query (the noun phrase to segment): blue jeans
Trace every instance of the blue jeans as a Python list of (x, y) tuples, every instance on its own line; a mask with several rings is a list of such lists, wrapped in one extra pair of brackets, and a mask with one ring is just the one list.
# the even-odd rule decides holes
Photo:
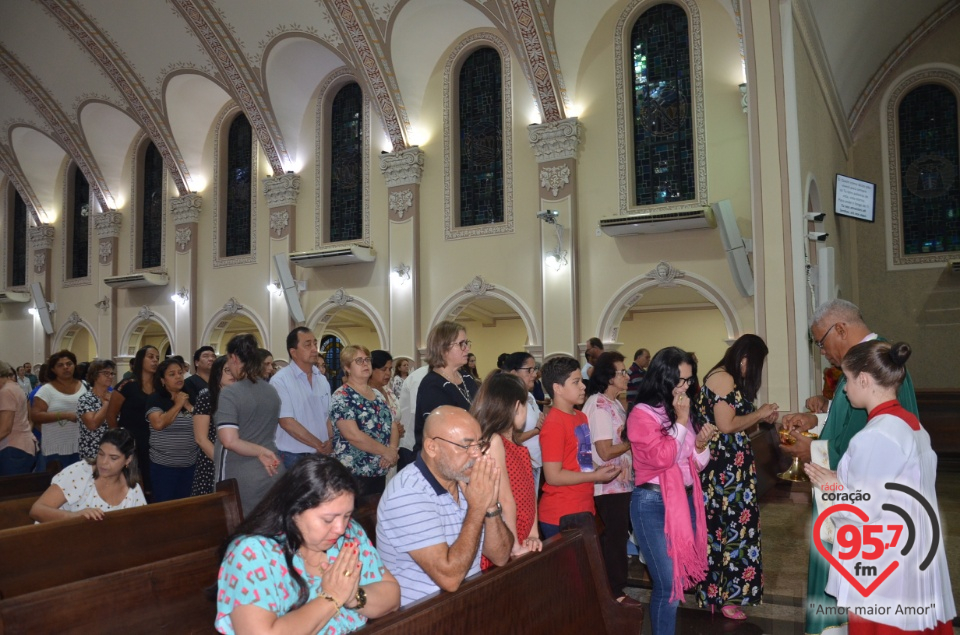
[[(640, 551), (644, 557), (653, 585), (650, 603), (650, 617), (653, 635), (673, 635), (676, 630), (676, 613), (679, 601), (669, 602), (673, 585), (673, 563), (668, 554), (664, 529), (665, 523), (665, 510), (661, 493), (637, 487), (633, 492), (630, 505), (630, 516)], [(688, 496), (691, 524), (695, 529), (695, 514), (692, 497)]]
[(32, 472), (37, 461), (37, 457), (24, 451), (14, 447), (8, 447), (0, 451), (0, 476), (7, 476), (25, 474)]
[(309, 453), (295, 453), (278, 450), (279, 457), (281, 460), (287, 471), (291, 470), (302, 457), (309, 456)]
[(560, 526), (546, 523), (540, 522), (540, 528), (542, 540), (545, 540), (559, 534), (560, 530)]
[(188, 467), (170, 467), (151, 462), (150, 467), (152, 486), (152, 498), (154, 503), (187, 498), (191, 495), (192, 483), (195, 470), (195, 464)]

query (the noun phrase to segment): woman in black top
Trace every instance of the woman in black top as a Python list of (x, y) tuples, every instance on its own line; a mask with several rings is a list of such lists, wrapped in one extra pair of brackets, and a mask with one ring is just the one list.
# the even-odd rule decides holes
[(110, 427), (120, 426), (129, 430), (135, 441), (138, 464), (143, 481), (145, 493), (149, 498), (152, 492), (152, 481), (150, 472), (149, 449), (149, 426), (145, 417), (147, 396), (154, 392), (153, 380), (160, 361), (159, 350), (153, 346), (147, 345), (137, 351), (131, 366), (132, 377), (119, 382), (111, 397), (106, 420)]
[(473, 377), (461, 375), (459, 369), (467, 363), (471, 342), (466, 339), (466, 329), (458, 323), (444, 320), (434, 327), (428, 336), (426, 360), (430, 367), (430, 371), (422, 381), (418, 389), (415, 416), (415, 442), (414, 453), (419, 452), (423, 441), (423, 429), (426, 417), (437, 407), (445, 405), (454, 406), (469, 410), (474, 397), (479, 389)]

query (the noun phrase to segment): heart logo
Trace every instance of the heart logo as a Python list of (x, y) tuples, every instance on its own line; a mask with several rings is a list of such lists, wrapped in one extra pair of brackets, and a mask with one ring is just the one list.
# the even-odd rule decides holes
[(837, 504), (829, 507), (827, 511), (819, 515), (815, 523), (813, 536), (817, 550), (863, 597), (867, 597), (900, 566), (898, 561), (892, 562), (869, 586), (865, 587), (826, 549), (820, 538), (820, 530), (823, 523), (830, 514), (839, 511), (851, 512), (865, 523), (870, 519), (861, 509), (849, 504)]

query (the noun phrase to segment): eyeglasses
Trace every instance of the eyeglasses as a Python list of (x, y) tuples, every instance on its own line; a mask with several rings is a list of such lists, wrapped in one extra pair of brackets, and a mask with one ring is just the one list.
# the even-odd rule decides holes
[(680, 377), (678, 383), (678, 387), (681, 386), (689, 386), (693, 384), (695, 378), (692, 376), (687, 378)]
[(462, 340), (458, 342), (454, 342), (451, 346), (458, 346), (462, 351), (466, 351), (470, 348), (472, 344), (472, 340)]
[(472, 444), (466, 444), (466, 445), (454, 442), (441, 437), (430, 437), (435, 440), (440, 440), (462, 449), (467, 452), (476, 451), (481, 454), (485, 453), (491, 444), (488, 442), (480, 442)]
[(117, 373), (111, 370), (104, 370), (99, 372), (100, 375), (111, 376), (115, 376), (116, 374)]
[(816, 342), (817, 347), (822, 351), (824, 347), (824, 343), (826, 339), (830, 333), (839, 323), (835, 323), (828, 329), (820, 340)]
[(537, 367), (535, 366), (533, 367), (522, 367), (518, 369), (517, 368), (517, 372), (524, 372), (532, 374), (533, 373), (537, 372)]
[(615, 375), (622, 376), (629, 376), (629, 370), (625, 369), (620, 369), (622, 370), (617, 370), (615, 371)]
[(355, 357), (352, 362), (358, 364), (362, 365), (366, 365), (371, 363), (371, 358), (367, 357)]

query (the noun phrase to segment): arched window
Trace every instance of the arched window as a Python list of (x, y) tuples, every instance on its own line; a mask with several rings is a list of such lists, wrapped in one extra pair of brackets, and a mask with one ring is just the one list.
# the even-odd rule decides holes
[(458, 226), (463, 227), (504, 222), (504, 200), (503, 101), (502, 64), (499, 52), (490, 46), (477, 49), (464, 60), (458, 76), (459, 187)]
[(9, 273), (6, 286), (13, 287), (24, 286), (26, 282), (27, 207), (24, 201), (13, 185), (10, 183), (8, 194), (8, 207), (7, 242), (7, 252), (9, 256), (7, 263)]
[(351, 82), (342, 87), (337, 93), (332, 102), (330, 122), (329, 207), (329, 223), (327, 229), (326, 242), (354, 241), (363, 239), (364, 180), (363, 95), (359, 83)]
[(140, 222), (138, 224), (139, 268), (144, 269), (158, 267), (162, 265), (163, 209), (165, 172), (162, 157), (153, 142), (149, 142), (144, 151), (141, 170)]
[(81, 170), (74, 164), (71, 170), (72, 174), (69, 180), (67, 223), (67, 260), (66, 264), (67, 278), (72, 280), (89, 276), (89, 254), (90, 218), (91, 210), (89, 185)]
[(903, 97), (898, 109), (898, 137), (900, 194), (903, 255), (908, 256), (933, 253), (960, 252), (960, 185), (957, 181), (957, 169), (960, 164), (960, 136), (958, 132), (958, 98), (949, 87), (936, 83), (926, 83), (915, 87)]
[(253, 166), (253, 136), (252, 129), (246, 117), (241, 113), (235, 117), (230, 126), (227, 137), (226, 169), (224, 170), (225, 184), (225, 207), (224, 247), (223, 256), (227, 257), (247, 255), (251, 253), (252, 238), (251, 233), (251, 217)]
[(319, 356), (325, 361), (327, 368), (327, 378), (332, 382), (338, 376), (341, 369), (341, 364), (340, 355), (344, 346), (341, 340), (337, 336), (330, 334), (322, 336), (319, 345)]
[(632, 100), (634, 187), (632, 203), (637, 206), (675, 203), (696, 199), (696, 169), (695, 164), (689, 30), (687, 13), (680, 7), (672, 4), (659, 4), (644, 12), (634, 23), (630, 38), (633, 71)]

